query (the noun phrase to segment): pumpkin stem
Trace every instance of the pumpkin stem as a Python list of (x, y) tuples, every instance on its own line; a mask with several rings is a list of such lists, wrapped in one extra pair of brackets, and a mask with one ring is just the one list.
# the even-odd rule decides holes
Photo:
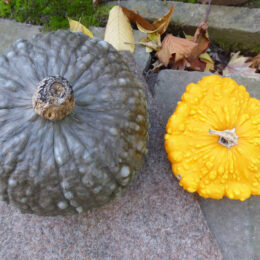
[(234, 128), (231, 130), (227, 129), (222, 131), (220, 131), (209, 129), (209, 134), (212, 135), (218, 135), (220, 137), (218, 143), (228, 148), (230, 148), (238, 144), (238, 136), (236, 135), (235, 128)]
[(51, 76), (45, 78), (39, 82), (35, 90), (32, 100), (32, 104), (35, 112), (44, 118), (53, 121), (60, 120), (71, 113), (74, 107), (75, 103), (73, 92), (72, 88), (69, 82), (64, 78), (60, 76)]

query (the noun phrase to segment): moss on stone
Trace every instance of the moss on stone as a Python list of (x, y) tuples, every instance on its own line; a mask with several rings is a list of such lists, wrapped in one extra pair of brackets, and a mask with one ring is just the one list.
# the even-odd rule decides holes
[(20, 22), (24, 22), (32, 24), (43, 25), (46, 30), (54, 30), (62, 28), (63, 29), (68, 28), (69, 24), (68, 25), (67, 17), (69, 17), (76, 20), (80, 20), (85, 26), (100, 26), (104, 24), (108, 17), (108, 13), (112, 6), (102, 5), (97, 6), (99, 7), (93, 7), (92, 0), (24, 0), (11, 0), (9, 5), (0, 0), (0, 17), (7, 18), (11, 18), (16, 20)]
[(213, 43), (217, 44), (220, 47), (225, 51), (230, 52), (238, 52), (238, 51), (243, 53), (243, 55), (257, 55), (259, 52), (260, 54), (260, 45), (258, 45), (254, 47), (249, 48), (249, 47), (244, 45), (241, 43), (230, 42), (222, 39), (214, 39)]
[(253, 52), (258, 53), (260, 53), (260, 45), (256, 46), (254, 49), (253, 47)]

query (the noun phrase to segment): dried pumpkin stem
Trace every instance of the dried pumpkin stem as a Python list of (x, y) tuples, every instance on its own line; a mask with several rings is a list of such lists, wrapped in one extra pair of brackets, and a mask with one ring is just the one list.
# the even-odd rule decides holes
[(209, 134), (212, 135), (218, 135), (220, 137), (218, 143), (228, 148), (230, 148), (238, 144), (238, 136), (236, 135), (235, 128), (234, 128), (231, 130), (227, 129), (222, 131), (220, 131), (209, 129)]
[(40, 82), (38, 84), (33, 96), (32, 101), (33, 107), (36, 113), (44, 118), (49, 120), (54, 121), (60, 120), (71, 113), (74, 107), (75, 103), (73, 92), (72, 88), (69, 82), (64, 78), (60, 76), (51, 76), (45, 78)]

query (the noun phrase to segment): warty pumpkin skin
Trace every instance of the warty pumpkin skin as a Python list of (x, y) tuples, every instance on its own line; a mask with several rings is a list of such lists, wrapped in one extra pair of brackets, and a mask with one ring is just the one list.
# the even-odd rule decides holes
[(175, 111), (168, 121), (166, 128), (167, 133), (165, 136), (165, 148), (172, 166), (173, 173), (178, 179), (181, 186), (186, 190), (190, 192), (198, 192), (201, 197), (208, 198), (220, 199), (225, 196), (231, 199), (237, 199), (243, 201), (253, 195), (260, 195), (260, 100), (250, 97), (244, 86), (240, 86), (233, 80), (229, 78), (224, 78), (214, 75), (203, 77), (197, 84), (192, 83), (187, 86), (186, 91), (178, 103)]
[[(106, 42), (94, 38), (90, 39), (83, 34), (64, 31), (59, 31), (46, 34), (39, 34), (29, 41), (25, 40), (19, 40), (13, 44), (5, 55), (0, 56), (0, 165), (0, 193), (1, 199), (17, 207), (24, 213), (33, 213), (39, 215), (66, 215), (84, 212), (89, 209), (101, 206), (115, 198), (131, 181), (141, 167), (146, 149), (148, 121), (146, 98), (139, 82), (131, 72), (128, 66), (116, 50)], [(52, 113), (59, 106), (64, 95), (63, 90), (63, 84), (66, 80), (68, 87), (68, 93), (73, 95), (67, 98), (71, 104), (70, 115), (66, 112), (63, 119), (54, 117)], [(45, 93), (43, 86), (49, 82), (52, 89), (54, 97), (50, 97)], [(42, 102), (48, 101), (54, 107), (37, 108), (37, 99)], [(50, 116), (49, 120), (41, 116)], [(57, 101), (55, 95), (59, 96)]]

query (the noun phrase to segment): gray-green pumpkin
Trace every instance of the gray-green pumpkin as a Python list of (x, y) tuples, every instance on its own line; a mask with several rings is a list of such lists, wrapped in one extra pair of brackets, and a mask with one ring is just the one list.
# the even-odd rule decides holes
[(46, 34), (39, 34), (29, 41), (25, 40), (19, 40), (13, 44), (5, 55), (0, 56), (0, 193), (1, 199), (17, 207), (24, 213), (33, 213), (39, 215), (65, 215), (79, 213), (108, 203), (126, 187), (141, 167), (146, 150), (148, 122), (146, 98), (139, 82), (131, 72), (119, 53), (106, 42), (95, 38), (91, 39), (80, 33), (71, 33), (67, 31), (58, 31)]

